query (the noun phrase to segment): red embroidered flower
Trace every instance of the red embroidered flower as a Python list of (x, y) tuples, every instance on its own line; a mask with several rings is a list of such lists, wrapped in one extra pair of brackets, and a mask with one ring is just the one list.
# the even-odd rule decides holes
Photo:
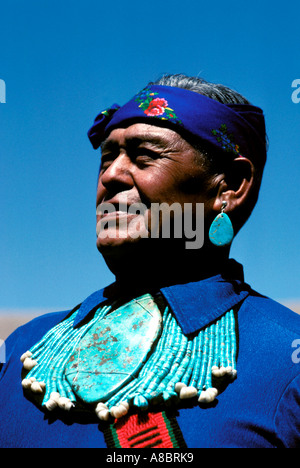
[(150, 102), (148, 107), (144, 112), (146, 115), (151, 116), (156, 116), (163, 115), (165, 111), (165, 107), (169, 106), (168, 105), (168, 103), (165, 99), (161, 98), (155, 98)]

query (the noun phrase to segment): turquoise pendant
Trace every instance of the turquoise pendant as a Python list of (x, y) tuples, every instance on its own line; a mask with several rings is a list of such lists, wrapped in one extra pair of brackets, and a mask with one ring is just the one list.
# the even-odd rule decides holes
[(234, 232), (232, 224), (230, 219), (226, 213), (220, 213), (213, 221), (210, 227), (209, 234), (209, 238), (212, 243), (217, 246), (224, 246), (229, 245), (232, 241), (234, 236)]
[(150, 294), (138, 298), (111, 312), (106, 316), (94, 324), (82, 338), (67, 364), (65, 370), (65, 376), (75, 394), (82, 400), (88, 403), (104, 402), (135, 377), (145, 362), (156, 340), (160, 334), (162, 325), (162, 319), (160, 311)]

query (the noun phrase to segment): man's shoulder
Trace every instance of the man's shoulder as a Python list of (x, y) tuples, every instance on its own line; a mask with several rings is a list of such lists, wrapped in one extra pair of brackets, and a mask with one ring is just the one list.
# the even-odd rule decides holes
[(46, 333), (60, 322), (65, 319), (70, 315), (74, 313), (74, 328), (86, 317), (86, 315), (104, 300), (103, 293), (104, 289), (101, 289), (92, 293), (81, 302), (71, 309), (43, 314), (29, 321), (15, 330), (6, 340), (8, 344), (21, 340), (30, 343), (33, 338), (33, 345)]
[(36, 329), (34, 328), (44, 329), (48, 329), (49, 326), (54, 326), (58, 323), (66, 318), (70, 313), (72, 309), (67, 310), (46, 313), (39, 316), (33, 319), (22, 326), (24, 331), (25, 328), (31, 329), (29, 328)]
[(270, 321), (273, 325), (278, 327), (283, 328), (288, 332), (289, 331), (293, 334), (300, 336), (300, 315), (292, 310), (286, 306), (269, 297), (263, 295), (253, 290), (252, 289), (245, 301), (245, 306), (253, 309), (259, 314), (266, 320)]
[(20, 361), (20, 356), (34, 345), (52, 328), (69, 315), (71, 311), (65, 310), (67, 311), (56, 312), (44, 314), (33, 319), (23, 325), (19, 326), (15, 331), (10, 334), (4, 343), (5, 357), (4, 362), (0, 363), (0, 380), (6, 367), (13, 362)]
[(5, 341), (6, 346), (6, 350), (8, 355), (16, 351), (23, 350), (27, 350), (42, 338), (42, 336), (66, 317), (71, 312), (67, 310), (66, 311), (54, 312), (44, 314), (33, 319), (17, 328)]
[(25, 332), (27, 333), (36, 332), (36, 330), (45, 331), (50, 327), (54, 326), (66, 317), (67, 317), (71, 310), (69, 310), (46, 313), (38, 316), (25, 323), (19, 327), (10, 335), (9, 339), (15, 335), (23, 334)]

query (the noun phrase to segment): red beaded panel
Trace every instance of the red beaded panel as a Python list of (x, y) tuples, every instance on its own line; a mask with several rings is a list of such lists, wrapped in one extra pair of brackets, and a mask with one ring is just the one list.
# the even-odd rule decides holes
[(175, 417), (168, 417), (164, 411), (159, 413), (135, 414), (116, 420), (105, 432), (106, 443), (109, 448), (184, 448), (186, 445)]

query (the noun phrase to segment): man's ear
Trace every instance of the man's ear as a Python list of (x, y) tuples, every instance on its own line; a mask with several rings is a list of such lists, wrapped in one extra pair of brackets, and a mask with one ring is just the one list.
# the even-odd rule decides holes
[(253, 164), (249, 159), (242, 157), (238, 157), (231, 162), (227, 167), (219, 184), (218, 192), (213, 205), (213, 209), (217, 212), (221, 212), (222, 204), (225, 200), (227, 203), (225, 213), (232, 213), (237, 211), (249, 201), (251, 190), (254, 184), (254, 172), (255, 170)]

